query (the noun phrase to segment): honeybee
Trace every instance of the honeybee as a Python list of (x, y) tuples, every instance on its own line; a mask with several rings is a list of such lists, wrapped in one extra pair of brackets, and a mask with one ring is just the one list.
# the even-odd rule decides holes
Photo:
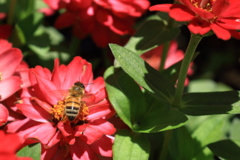
[(69, 89), (68, 96), (65, 98), (64, 103), (64, 114), (63, 121), (78, 122), (79, 120), (79, 115), (84, 106), (85, 108), (86, 106), (86, 104), (82, 99), (85, 94), (85, 87), (81, 82), (77, 82)]

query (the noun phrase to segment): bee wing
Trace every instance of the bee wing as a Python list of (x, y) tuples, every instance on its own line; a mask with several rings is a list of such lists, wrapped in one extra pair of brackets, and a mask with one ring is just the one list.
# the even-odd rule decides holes
[(64, 89), (66, 90), (53, 90), (49, 91), (49, 95), (50, 94), (54, 96), (58, 98), (57, 99), (61, 100), (65, 99), (63, 98), (66, 97), (68, 95), (69, 91), (69, 89)]
[(90, 93), (85, 93), (83, 97), (82, 96), (82, 101), (84, 101), (87, 105), (91, 105), (91, 104), (95, 103), (95, 95)]

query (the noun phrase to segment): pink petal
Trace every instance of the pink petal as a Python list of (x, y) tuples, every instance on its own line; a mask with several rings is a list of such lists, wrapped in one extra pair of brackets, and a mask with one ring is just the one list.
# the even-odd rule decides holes
[(53, 138), (56, 132), (56, 127), (52, 126), (55, 124), (51, 123), (41, 123), (41, 124), (33, 126), (32, 128), (31, 126), (31, 131), (23, 137), (26, 138), (31, 138), (39, 140), (41, 143), (46, 145)]
[(22, 112), (25, 116), (35, 121), (42, 122), (49, 122), (51, 119), (51, 114), (47, 112), (41, 107), (37, 105), (20, 104), (17, 104), (17, 106)]
[(95, 79), (94, 79), (91, 84), (86, 86), (86, 90), (91, 93), (95, 93), (99, 91), (100, 89), (105, 88), (105, 83), (103, 77), (99, 77)]
[[(11, 76), (15, 71), (17, 67), (20, 63), (23, 57), (22, 53), (20, 52), (22, 51), (16, 48), (12, 48), (0, 54), (0, 71), (2, 75), (1, 79), (5, 79)], [(0, 45), (1, 47), (1, 43)]]
[(165, 12), (169, 12), (171, 7), (174, 5), (172, 4), (158, 4), (160, 5), (156, 5), (149, 7), (150, 12), (151, 11), (158, 11)]
[[(3, 129), (7, 132), (13, 133), (18, 132), (19, 132), (23, 130), (25, 130), (30, 127), (34, 126), (36, 123), (36, 122), (29, 119), (30, 118), (26, 118), (22, 120), (18, 120), (10, 123)], [(39, 124), (38, 121), (37, 124)]]
[(58, 89), (59, 88), (61, 87), (61, 78), (60, 77), (64, 75), (60, 75), (61, 73), (61, 71), (59, 65), (59, 59), (56, 58), (54, 61), (54, 68), (52, 74), (52, 81)]
[(103, 119), (98, 119), (90, 123), (89, 127), (91, 127), (97, 129), (103, 133), (107, 135), (111, 135), (115, 133), (116, 131), (116, 130), (112, 124), (107, 121)]
[(169, 11), (169, 16), (176, 20), (177, 21), (188, 21), (192, 20), (195, 16), (195, 13), (187, 8), (186, 6), (179, 4), (174, 4), (171, 8), (170, 13)]
[(0, 104), (0, 126), (4, 125), (7, 121), (8, 119), (9, 113), (7, 109), (4, 105)]
[(104, 133), (99, 130), (98, 129), (94, 127), (88, 126), (83, 132), (81, 136), (79, 138), (83, 141), (88, 144), (91, 144), (97, 140), (101, 137), (102, 137)]
[(74, 145), (70, 145), (69, 148), (70, 148), (70, 152), (72, 159), (77, 160), (90, 160), (94, 159), (94, 154), (91, 150), (88, 145), (83, 142), (78, 138), (77, 139), (77, 140), (75, 144)]
[(112, 149), (113, 141), (114, 141), (113, 139), (106, 136), (102, 136), (99, 140), (95, 141), (94, 143), (90, 145), (94, 152), (103, 156), (108, 157), (112, 157)]
[(105, 99), (104, 100), (94, 105), (90, 106), (88, 106), (89, 108), (89, 115), (87, 116), (87, 120), (92, 120), (104, 117), (109, 114), (114, 113), (115, 113), (112, 108), (109, 102)]
[(48, 147), (52, 147), (58, 143), (62, 138), (62, 133), (60, 131), (56, 131), (55, 135), (52, 137), (48, 143), (48, 144), (45, 145)]
[(33, 100), (41, 107), (49, 114), (51, 113), (51, 110), (52, 106), (47, 103), (46, 103), (43, 101), (42, 101), (35, 97), (31, 97), (31, 100)]
[(20, 89), (21, 89), (21, 86), (22, 82), (20, 78), (15, 76), (12, 76), (8, 78), (0, 81), (0, 101), (4, 100), (14, 94), (14, 93)]
[(21, 61), (20, 65), (17, 67), (16, 72), (14, 75), (19, 75), (17, 76), (21, 77), (21, 79), (23, 83), (22, 87), (25, 88), (30, 87), (31, 85), (31, 83), (29, 79), (29, 68), (26, 62), (25, 61)]
[[(57, 155), (58, 154), (56, 154), (59, 148), (60, 148), (59, 144), (57, 144), (49, 148), (45, 148), (44, 145), (41, 144), (41, 149), (42, 147), (41, 152), (41, 160), (53, 160), (53, 157)], [(59, 154), (60, 155), (62, 156), (63, 155)]]
[(49, 80), (39, 75), (35, 74), (35, 73), (30, 71), (30, 80), (32, 83), (35, 79), (37, 82), (38, 83), (34, 85), (34, 88), (36, 96), (37, 97), (40, 99), (53, 105), (57, 104), (58, 100), (60, 100), (60, 97), (58, 95), (48, 94), (52, 91), (57, 90), (56, 86)]
[(0, 39), (0, 54), (1, 54), (6, 51), (12, 48), (12, 44), (10, 43), (6, 40)]
[(44, 0), (44, 2), (50, 6), (52, 8), (56, 10), (57, 8), (58, 10), (58, 5), (60, 1), (61, 0)]
[(231, 37), (231, 35), (229, 31), (215, 24), (211, 24), (210, 28), (211, 26), (211, 28), (218, 38), (225, 40), (229, 40)]

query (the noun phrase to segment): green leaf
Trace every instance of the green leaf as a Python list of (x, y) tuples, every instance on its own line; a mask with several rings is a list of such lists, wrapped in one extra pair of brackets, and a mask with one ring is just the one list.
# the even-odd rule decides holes
[(228, 139), (229, 140), (223, 140), (213, 143), (209, 144), (208, 147), (212, 152), (218, 156), (228, 160), (239, 160), (240, 156), (240, 147), (237, 145), (232, 141)]
[(182, 61), (180, 61), (176, 63), (168, 68), (163, 70), (163, 71), (160, 72), (167, 77), (170, 81), (171, 82), (173, 83), (171, 84), (175, 84), (178, 78), (179, 73)]
[(192, 135), (193, 138), (198, 141), (199, 145), (200, 148), (204, 148), (206, 145), (219, 140), (223, 138), (225, 138), (224, 137), (226, 133), (224, 130), (224, 126), (226, 123), (228, 119), (229, 115), (216, 115), (218, 116), (213, 116), (206, 120), (196, 129)]
[(25, 37), (26, 41), (28, 41), (33, 37), (34, 33), (40, 25), (41, 23), (42, 25), (42, 21), (44, 17), (43, 13), (37, 12), (34, 13), (29, 15), (23, 19), (20, 20), (17, 24), (23, 33), (24, 35), (24, 39)]
[(165, 103), (171, 104), (173, 100), (175, 89), (172, 83), (162, 74), (150, 66), (142, 59), (137, 55), (131, 51), (115, 44), (110, 44), (110, 47), (115, 57), (125, 72), (133, 78), (134, 80), (148, 91), (149, 91), (151, 95), (155, 97), (157, 99)]
[(150, 149), (150, 145), (148, 139), (142, 134), (138, 134), (130, 132), (132, 131), (126, 130), (122, 130), (118, 131), (115, 137), (113, 148), (113, 160), (148, 160)]
[(110, 67), (105, 73), (104, 77), (105, 77), (106, 86), (108, 93), (110, 102), (111, 102), (120, 118), (134, 131), (137, 132), (149, 133), (150, 132), (158, 132), (175, 128), (179, 127), (183, 125), (187, 122), (187, 117), (182, 113), (178, 111), (172, 110), (166, 110), (164, 104), (158, 101), (154, 98), (147, 94), (148, 93), (143, 94), (140, 88), (132, 78), (127, 75), (122, 69)]
[(228, 113), (235, 114), (240, 113), (240, 110), (239, 91), (228, 91), (224, 92), (217, 92), (197, 93), (188, 93), (184, 95), (183, 96), (181, 108), (179, 110), (184, 113), (190, 115), (203, 115), (220, 114), (224, 114)]
[(40, 160), (41, 151), (41, 147), (39, 143), (35, 144), (32, 144), (27, 146), (23, 148), (19, 151), (18, 151), (17, 155), (20, 157), (30, 157), (34, 159), (35, 160)]
[(156, 111), (147, 112), (145, 116), (139, 122), (139, 127), (137, 131), (139, 132), (146, 133), (150, 133), (163, 131), (173, 129), (178, 128), (186, 124), (188, 120), (186, 116), (182, 113), (176, 110), (162, 110), (160, 109)]
[(172, 131), (170, 144), (169, 149), (171, 156), (174, 160), (190, 160), (194, 158), (196, 150), (195, 152), (194, 148), (195, 148), (194, 146), (199, 144), (191, 137), (191, 136), (187, 129), (184, 127), (183, 127), (173, 130)]
[(144, 97), (140, 88), (132, 79), (132, 78), (127, 75), (122, 69), (118, 68), (109, 67), (105, 73), (104, 75), (106, 83), (106, 87), (109, 97), (109, 99), (120, 118), (131, 128), (133, 129), (137, 129), (137, 125), (140, 118), (143, 117), (146, 112), (146, 108), (147, 106)]
[(158, 20), (157, 18), (148, 20), (144, 23), (142, 25), (137, 31), (134, 36), (133, 35), (125, 46), (125, 48), (126, 48), (139, 55), (148, 51), (158, 46), (163, 44), (168, 41), (170, 41), (176, 37), (180, 32), (181, 31), (177, 28), (167, 28), (163, 21), (158, 17)]

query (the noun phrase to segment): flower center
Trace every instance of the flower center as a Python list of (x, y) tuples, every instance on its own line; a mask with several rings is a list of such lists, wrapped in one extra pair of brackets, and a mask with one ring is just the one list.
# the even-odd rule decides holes
[(190, 0), (191, 2), (195, 7), (203, 9), (209, 12), (213, 11), (212, 10), (213, 3), (217, 0)]
[[(79, 108), (77, 108), (73, 106), (71, 107), (72, 109), (72, 111), (68, 111), (68, 112), (65, 110), (70, 110), (65, 108), (70, 106), (66, 106), (66, 99), (64, 100), (59, 100), (58, 103), (51, 108), (51, 112), (53, 119), (53, 121), (63, 121), (64, 123), (67, 122), (71, 122), (75, 124), (79, 122), (79, 121), (83, 121), (85, 120), (87, 115), (89, 115), (89, 110), (87, 106), (83, 103), (84, 104), (79, 105)], [(75, 117), (72, 119), (68, 117), (70, 117)], [(75, 113), (73, 114), (68, 114), (70, 113)], [(77, 111), (75, 110), (78, 109)]]

